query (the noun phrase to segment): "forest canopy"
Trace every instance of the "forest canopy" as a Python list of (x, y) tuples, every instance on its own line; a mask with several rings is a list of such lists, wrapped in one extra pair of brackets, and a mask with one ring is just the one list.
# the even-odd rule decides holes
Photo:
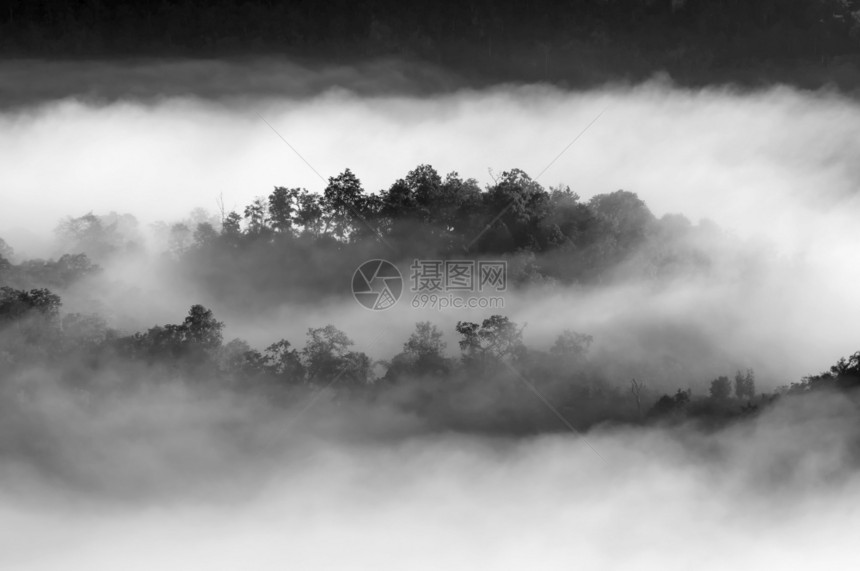
[[(63, 313), (60, 292), (100, 274), (102, 264), (140, 250), (134, 219), (114, 214), (103, 217), (91, 214), (62, 220), (56, 230), (61, 243), (71, 251), (54, 260), (23, 260), (14, 264), (14, 251), (4, 241), (0, 266), (0, 383), (12, 388), (23, 373), (35, 366), (52, 370), (59, 384), (77, 394), (138, 390), (140, 383), (178, 383), (199, 390), (230, 391), (295, 407), (322, 392), (407, 410), (439, 428), (526, 433), (614, 422), (632, 423), (675, 422), (690, 418), (715, 426), (749, 415), (781, 398), (822, 391), (853, 392), (860, 383), (860, 352), (840, 360), (826, 372), (759, 393), (751, 368), (714, 378), (706, 395), (682, 387), (667, 395), (640, 379), (619, 379), (589, 353), (594, 337), (587, 332), (563, 329), (548, 347), (532, 347), (523, 337), (524, 326), (499, 313), (478, 321), (459, 319), (454, 327), (460, 354), (450, 355), (441, 329), (430, 321), (419, 321), (399, 352), (386, 360), (355, 350), (353, 340), (333, 323), (308, 328), (305, 339), (275, 339), (258, 349), (242, 339), (224, 340), (224, 324), (204, 305), (193, 304), (182, 322), (153, 325), (141, 332), (121, 332), (97, 314)], [(417, 257), (502, 257), (515, 269), (514, 288), (546, 283), (599, 285), (623, 272), (656, 282), (694, 274), (708, 275), (712, 252), (696, 239), (719, 233), (710, 223), (693, 224), (677, 214), (656, 218), (636, 193), (620, 190), (582, 201), (569, 187), (544, 188), (518, 168), (504, 172), (485, 188), (453, 172), (443, 177), (428, 165), (420, 165), (379, 193), (367, 193), (350, 169), (330, 178), (321, 195), (302, 188), (275, 187), (269, 195), (256, 198), (242, 210), (155, 227), (165, 236), (164, 262), (213, 296), (231, 297), (231, 288), (255, 290), (255, 302), (264, 308), (276, 295), (316, 301), (336, 292), (337, 271), (380, 253), (397, 262)], [(292, 271), (307, 260), (319, 260), (313, 271)], [(100, 381), (107, 375), (116, 378), (108, 389)]]

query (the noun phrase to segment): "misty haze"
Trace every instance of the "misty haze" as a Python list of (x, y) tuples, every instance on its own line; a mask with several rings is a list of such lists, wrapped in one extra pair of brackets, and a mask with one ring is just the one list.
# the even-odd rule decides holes
[(149, 8), (0, 0), (0, 570), (87, 569), (853, 569), (852, 531), (860, 521), (860, 265), (860, 191), (860, 1), (839, 0), (721, 2), (606, 0), (577, 4), (468, 1), (452, 8), (425, 2), (197, 2), (180, 0)]

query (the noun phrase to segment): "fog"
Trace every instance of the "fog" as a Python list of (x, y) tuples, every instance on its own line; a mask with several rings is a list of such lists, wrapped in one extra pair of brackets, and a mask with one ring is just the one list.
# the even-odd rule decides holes
[[(391, 75), (377, 70), (379, 95), (350, 92), (351, 82), (332, 80), (325, 71), (302, 79), (329, 87), (312, 97), (288, 81), (281, 96), (255, 85), (284, 69), (251, 66), (229, 79), (249, 86), (243, 96), (212, 98), (204, 81), (195, 97), (193, 84), (182, 95), (98, 104), (73, 96), (5, 109), (0, 120), (4, 197), (8, 201), (0, 222), (13, 232), (50, 232), (59, 217), (88, 210), (130, 212), (145, 222), (183, 217), (195, 206), (213, 210), (221, 193), (228, 208), (239, 208), (278, 185), (303, 186), (319, 192), (325, 184), (267, 127), (263, 117), (325, 177), (351, 167), (369, 191), (377, 191), (422, 162), (489, 183), (489, 168), (497, 173), (517, 166), (536, 177), (568, 143), (602, 112), (599, 120), (539, 179), (544, 185), (567, 184), (584, 197), (621, 188), (638, 193), (657, 215), (679, 211), (695, 221), (704, 217), (745, 235), (762, 235), (791, 250), (808, 246), (811, 238), (830, 239), (844, 227), (831, 228), (856, 201), (859, 143), (855, 135), (860, 124), (857, 103), (834, 93), (809, 93), (780, 87), (745, 94), (725, 87), (696, 90), (675, 89), (664, 76), (646, 84), (578, 92), (538, 85), (455, 90), (431, 96), (386, 94)], [(36, 64), (27, 72), (18, 71), (18, 83), (48, 71), (59, 87), (92, 70), (81, 64)], [(157, 69), (149, 69), (148, 91), (161, 86)]]
[[(147, 62), (124, 70), (115, 65), (38, 63), (27, 71), (20, 64), (4, 64), (17, 79), (17, 103), (0, 114), (3, 207), (0, 216), (3, 237), (22, 255), (45, 256), (57, 252), (50, 233), (62, 216), (114, 211), (134, 214), (144, 230), (154, 221), (180, 221), (196, 206), (216, 214), (219, 200), (236, 211), (277, 184), (321, 191), (325, 183), (278, 137), (283, 135), (322, 176), (333, 176), (349, 166), (371, 192), (384, 188), (420, 163), (432, 164), (441, 174), (454, 170), (485, 183), (504, 170), (519, 167), (536, 177), (592, 120), (599, 118), (538, 180), (545, 185), (567, 184), (584, 198), (621, 188), (638, 193), (656, 215), (679, 212), (695, 222), (705, 217), (762, 252), (761, 263), (771, 252), (781, 260), (762, 279), (738, 278), (739, 267), (728, 268), (724, 284), (697, 285), (687, 306), (670, 289), (662, 298), (703, 325), (705, 337), (729, 337), (726, 327), (707, 321), (726, 304), (742, 322), (729, 342), (741, 348), (728, 351), (732, 366), (757, 365), (774, 382), (784, 382), (846, 352), (845, 320), (811, 332), (807, 324), (857, 307), (857, 266), (848, 262), (860, 245), (856, 229), (860, 113), (856, 102), (831, 92), (813, 93), (780, 88), (744, 93), (724, 86), (694, 91), (674, 88), (666, 76), (636, 87), (618, 85), (582, 92), (537, 85), (452, 90), (457, 81), (435, 70), (402, 72), (394, 63), (380, 63), (356, 70), (337, 68), (314, 71), (288, 63), (200, 64)], [(508, 311), (539, 337), (550, 307), (556, 321), (584, 321), (583, 327), (599, 328), (590, 298), (579, 307), (580, 292), (555, 296), (507, 297)], [(237, 334), (265, 343), (288, 315), (294, 317), (284, 335), (301, 336), (310, 320), (331, 321), (326, 314), (341, 316), (342, 326), (369, 318), (346, 294), (341, 308), (283, 308), (267, 327), (257, 323), (244, 327), (229, 313)], [(651, 292), (603, 292), (603, 321), (614, 322), (617, 330), (636, 320)], [(125, 322), (138, 328), (182, 311), (194, 293), (176, 296), (157, 290), (135, 312), (151, 320)], [(133, 282), (139, 290), (151, 272), (132, 262)], [(21, 86), (29, 76), (38, 77), (28, 107)], [(45, 93), (67, 97), (45, 101)], [(558, 318), (558, 306), (571, 307)]]
[[(333, 323), (374, 359), (391, 359), (420, 320), (430, 320), (444, 331), (450, 357), (458, 355), (454, 324), (502, 313), (523, 326), (525, 345), (546, 351), (564, 328), (594, 335), (591, 356), (617, 386), (636, 376), (661, 392), (687, 388), (704, 395), (713, 377), (752, 367), (762, 391), (795, 381), (857, 350), (858, 212), (860, 104), (836, 92), (805, 92), (781, 86), (747, 92), (729, 86), (681, 90), (665, 75), (639, 85), (614, 84), (581, 92), (547, 85), (472, 86), (439, 70), (385, 62), (350, 68), (313, 69), (270, 59), (257, 62), (139, 62), (134, 64), (6, 62), (0, 125), (0, 233), (20, 259), (64, 254), (52, 231), (67, 215), (129, 213), (138, 218), (146, 249), (104, 262), (104, 272), (64, 291), (64, 311), (96, 311), (124, 333), (180, 320), (191, 304), (204, 303), (226, 322), (225, 341), (239, 336), (258, 349), (283, 337), (300, 347), (308, 328)], [(48, 368), (28, 370), (3, 389), (0, 435), (0, 567), (11, 569), (542, 569), (760, 569), (851, 568), (858, 501), (856, 401), (835, 394), (784, 400), (755, 417), (715, 431), (692, 425), (596, 426), (583, 435), (566, 432), (519, 437), (474, 435), (439, 429), (392, 405), (343, 402), (329, 389), (306, 410), (294, 402), (285, 411), (249, 396), (199, 392), (151, 378), (152, 386), (126, 395), (109, 372), (94, 382), (109, 394), (97, 400), (59, 387)], [(351, 168), (371, 193), (387, 187), (420, 163), (487, 183), (504, 170), (522, 168), (545, 186), (567, 184), (584, 199), (619, 189), (635, 191), (657, 217), (676, 212), (715, 230), (707, 246), (712, 258), (708, 274), (649, 281), (637, 274), (635, 260), (598, 286), (527, 285), (504, 292), (504, 310), (415, 310), (406, 298), (388, 312), (367, 312), (348, 292), (353, 267), (343, 271), (343, 295), (305, 304), (284, 300), (258, 312), (246, 312), (244, 301), (219, 299), (169, 271), (152, 224), (185, 220), (194, 208), (238, 210), (276, 185), (322, 191), (325, 178)]]
[(0, 561), (6, 569), (114, 569), (121, 560), (123, 568), (233, 569), (328, 568), (373, 569), (512, 569), (539, 563), (541, 569), (568, 569), (572, 565), (596, 569), (626, 568), (665, 569), (851, 568), (854, 557), (850, 533), (857, 524), (857, 405), (835, 397), (787, 402), (752, 421), (718, 433), (702, 433), (692, 427), (639, 429), (597, 428), (583, 438), (568, 434), (517, 439), (472, 437), (450, 433), (427, 433), (416, 420), (379, 408), (370, 416), (325, 404), (288, 430), (263, 408), (219, 399), (191, 399), (176, 391), (83, 411), (67, 398), (61, 406), (36, 396), (26, 408), (29, 414), (50, 412), (51, 443), (59, 451), (48, 471), (28, 465), (28, 455), (47, 457), (45, 451), (5, 448)]

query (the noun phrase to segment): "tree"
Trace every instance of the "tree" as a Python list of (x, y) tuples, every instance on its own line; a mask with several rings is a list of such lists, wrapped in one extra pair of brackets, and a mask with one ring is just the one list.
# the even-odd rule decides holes
[(492, 227), (480, 241), (485, 250), (508, 252), (523, 248), (539, 252), (547, 244), (540, 222), (547, 216), (549, 196), (540, 184), (533, 180), (524, 172), (517, 168), (503, 173), (494, 185), (489, 188), (484, 198), (487, 223), (492, 223)]
[(409, 340), (404, 345), (404, 352), (413, 354), (419, 357), (429, 355), (441, 355), (446, 348), (446, 344), (442, 339), (442, 332), (428, 321), (416, 323), (416, 331), (410, 335)]
[(382, 192), (382, 201), (381, 214), (389, 219), (389, 225), (396, 225), (405, 221), (413, 222), (422, 218), (413, 189), (409, 185), (404, 179), (399, 179), (392, 184), (388, 189)]
[(55, 261), (51, 260), (46, 261), (37, 259), (23, 261), (15, 268), (18, 279), (23, 282), (56, 287), (67, 287), (81, 279), (99, 272), (101, 268), (92, 262), (86, 254), (65, 254)]
[[(2, 344), (10, 343), (8, 347), (0, 347), (0, 354), (7, 351), (9, 355), (18, 354), (17, 359), (12, 357), (11, 362), (18, 360), (30, 361), (41, 364), (53, 354), (61, 342), (58, 318), (61, 301), (60, 297), (46, 289), (17, 290), (9, 287), (1, 287), (0, 292), (0, 332), (5, 330), (8, 334), (0, 337)], [(7, 360), (0, 355), (0, 361)]]
[(833, 389), (848, 390), (860, 387), (860, 350), (846, 359), (845, 357), (840, 358), (835, 365), (831, 366), (829, 371), (804, 378), (801, 384), (792, 384), (792, 388), (793, 392), (805, 392), (811, 390), (824, 390)]
[(484, 342), (484, 346), (498, 359), (520, 356), (525, 349), (522, 339), (523, 328), (512, 322), (506, 317), (499, 315), (494, 315), (483, 321), (479, 335)]
[(736, 397), (740, 399), (752, 399), (755, 395), (755, 379), (753, 369), (747, 369), (745, 373), (737, 371), (734, 381), (735, 393)]
[(53, 321), (58, 317), (59, 309), (62, 304), (60, 297), (46, 289), (18, 290), (5, 286), (0, 288), (0, 324), (13, 322), (34, 316)]
[(356, 229), (358, 225), (366, 223), (366, 202), (360, 180), (347, 168), (343, 173), (335, 177), (330, 177), (328, 185), (324, 191), (321, 207), (325, 226), (324, 231), (341, 240), (347, 240)]
[(725, 400), (729, 398), (731, 394), (731, 384), (728, 377), (724, 376), (720, 376), (712, 381), (710, 385), (710, 398), (717, 400)]
[(188, 249), (192, 243), (193, 236), (191, 231), (187, 225), (183, 223), (175, 223), (170, 228), (168, 238), (168, 249), (174, 256), (179, 257), (183, 255)]
[(310, 380), (316, 380), (320, 381), (329, 380), (339, 373), (339, 369), (344, 365), (344, 359), (353, 343), (346, 334), (332, 325), (328, 325), (321, 328), (312, 328), (308, 330), (307, 335), (308, 339), (301, 353), (304, 364)]
[(305, 232), (315, 236), (319, 235), (322, 232), (323, 222), (322, 218), (323, 214), (321, 200), (319, 196), (301, 188), (301, 192), (296, 197), (296, 207), (294, 219), (294, 225), (298, 226)]
[(248, 226), (247, 230), (249, 234), (256, 235), (262, 234), (269, 227), (267, 226), (269, 219), (268, 206), (263, 198), (258, 197), (249, 205), (244, 209), (244, 217), (248, 222)]
[(416, 331), (412, 333), (403, 348), (403, 355), (406, 357), (408, 372), (417, 375), (438, 374), (447, 372), (449, 368), (444, 353), (447, 344), (442, 340), (443, 334), (437, 327), (429, 322), (425, 321), (416, 324)]
[(54, 269), (56, 273), (56, 278), (55, 283), (65, 286), (71, 285), (73, 283), (84, 277), (94, 275), (101, 271), (101, 268), (90, 260), (86, 254), (65, 254), (60, 257), (54, 265)]
[(366, 385), (371, 382), (371, 373), (372, 363), (369, 356), (362, 352), (349, 351), (343, 358), (341, 364), (341, 368), (338, 374), (340, 380), (346, 380), (351, 386), (361, 386)]
[(120, 216), (115, 213), (106, 217), (98, 217), (91, 212), (80, 217), (75, 218), (69, 217), (61, 221), (54, 232), (66, 251), (84, 252), (96, 260), (101, 260), (115, 253), (126, 243), (119, 229), (120, 222), (124, 223), (128, 226), (136, 226), (136, 220), (128, 215)]
[(221, 346), (222, 342), (222, 332), (224, 324), (216, 320), (212, 311), (199, 304), (191, 306), (188, 314), (182, 324), (184, 341), (193, 346), (208, 350), (214, 350)]
[(443, 205), (443, 186), (441, 177), (435, 169), (429, 165), (423, 164), (418, 166), (406, 175), (404, 182), (410, 193), (417, 211), (417, 217), (423, 221), (429, 223), (437, 222), (433, 219), (438, 207)]
[(462, 181), (456, 173), (449, 173), (444, 180), (432, 166), (422, 164), (381, 192), (378, 201), (378, 221), (382, 229), (397, 241), (415, 245), (417, 249), (430, 247), (453, 248), (455, 240), (472, 232), (481, 207), (481, 192), (475, 180)]
[(593, 341), (593, 336), (579, 333), (569, 330), (564, 330), (557, 338), (552, 348), (550, 348), (550, 353), (561, 356), (566, 355), (577, 357), (582, 357), (587, 353)]
[(478, 355), (483, 356), (484, 351), (479, 334), (480, 327), (477, 323), (471, 322), (458, 322), (455, 328), (456, 332), (460, 334), (462, 338), (459, 342), (459, 346), (465, 357), (473, 358)]
[(678, 389), (674, 396), (664, 395), (657, 401), (649, 412), (649, 415), (658, 417), (667, 416), (679, 416), (683, 415), (691, 399), (691, 391)]
[(283, 339), (265, 348), (264, 357), (266, 370), (272, 375), (286, 382), (292, 383), (300, 381), (304, 374), (304, 368), (301, 362), (300, 356), (287, 340)]
[(476, 363), (483, 367), (487, 364), (488, 359), (499, 361), (506, 358), (518, 358), (524, 354), (525, 347), (522, 341), (522, 329), (506, 317), (499, 315), (494, 315), (484, 320), (481, 325), (469, 322), (458, 322), (455, 329), (463, 337), (459, 342), (460, 349), (464, 353), (463, 358), (468, 363)]
[(603, 220), (608, 224), (609, 231), (614, 236), (621, 253), (625, 253), (644, 242), (645, 238), (655, 227), (656, 219), (641, 199), (634, 192), (619, 190), (612, 193), (595, 195), (589, 203), (589, 207)]
[(830, 370), (831, 374), (835, 377), (838, 385), (844, 389), (860, 386), (860, 350), (847, 358), (842, 357)]
[(230, 341), (220, 348), (217, 355), (218, 366), (221, 371), (228, 374), (245, 380), (257, 377), (265, 372), (266, 360), (260, 352), (252, 349), (246, 341), (237, 338)]
[(560, 246), (566, 243), (575, 244), (580, 242), (585, 227), (590, 221), (593, 215), (586, 205), (581, 203), (579, 195), (572, 191), (569, 186), (550, 187), (548, 212), (544, 222), (550, 246)]
[(193, 239), (195, 247), (199, 248), (204, 247), (215, 242), (218, 236), (218, 233), (210, 222), (199, 222), (196, 227), (193, 234)]
[(193, 365), (203, 364), (219, 354), (222, 344), (223, 323), (216, 320), (211, 310), (198, 304), (192, 306), (182, 324), (168, 324), (151, 328), (144, 333), (138, 333), (118, 340), (118, 347), (130, 357), (147, 359), (153, 361), (168, 359), (174, 362), (184, 360)]
[(242, 233), (241, 228), (241, 221), (242, 219), (240, 215), (234, 211), (231, 211), (224, 219), (222, 226), (222, 235), (235, 239), (241, 236)]
[(450, 367), (448, 361), (443, 354), (447, 344), (442, 340), (442, 332), (434, 325), (429, 322), (420, 322), (416, 324), (416, 329), (404, 344), (402, 352), (394, 356), (390, 362), (386, 363), (387, 370), (384, 378), (389, 381), (397, 381), (403, 376), (416, 376), (439, 375), (447, 373)]
[(269, 216), (272, 227), (276, 232), (283, 233), (287, 233), (291, 232), (298, 199), (302, 190), (298, 188), (289, 189), (284, 187), (275, 187), (274, 191), (268, 196), (268, 208)]
[(363, 385), (370, 382), (371, 370), (371, 360), (365, 353), (348, 350), (354, 343), (346, 334), (332, 325), (328, 325), (322, 328), (309, 329), (307, 335), (308, 339), (305, 346), (301, 352), (301, 360), (307, 374), (308, 382), (330, 383), (337, 381), (341, 384)]
[(456, 172), (452, 172), (447, 175), (443, 184), (443, 204), (436, 210), (436, 218), (449, 232), (454, 237), (464, 237), (469, 234), (468, 240), (474, 239), (471, 234), (476, 226), (481, 215), (482, 199), (481, 190), (475, 178), (463, 179)]

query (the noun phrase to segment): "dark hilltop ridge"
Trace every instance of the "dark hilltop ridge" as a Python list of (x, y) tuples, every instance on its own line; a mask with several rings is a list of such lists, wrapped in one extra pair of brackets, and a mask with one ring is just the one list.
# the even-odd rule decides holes
[(663, 71), (685, 87), (727, 83), (753, 87), (781, 83), (812, 89), (830, 86), (852, 92), (860, 83), (860, 0), (596, 0), (573, 2), (538, 0), (527, 2), (476, 0), (448, 3), (420, 0), (408, 3), (380, 0), (315, 2), (310, 0), (279, 2), (264, 0), (174, 0), (160, 3), (29, 0), (1, 0), (0, 5), (0, 58), (91, 59), (255, 58), (260, 57), (288, 58), (310, 67), (393, 59), (405, 62), (402, 71), (428, 66), (452, 72), (460, 81), (430, 82), (436, 90), (464, 83), (475, 86), (507, 81), (526, 82), (544, 81), (572, 87), (586, 87), (611, 81), (639, 82)]

